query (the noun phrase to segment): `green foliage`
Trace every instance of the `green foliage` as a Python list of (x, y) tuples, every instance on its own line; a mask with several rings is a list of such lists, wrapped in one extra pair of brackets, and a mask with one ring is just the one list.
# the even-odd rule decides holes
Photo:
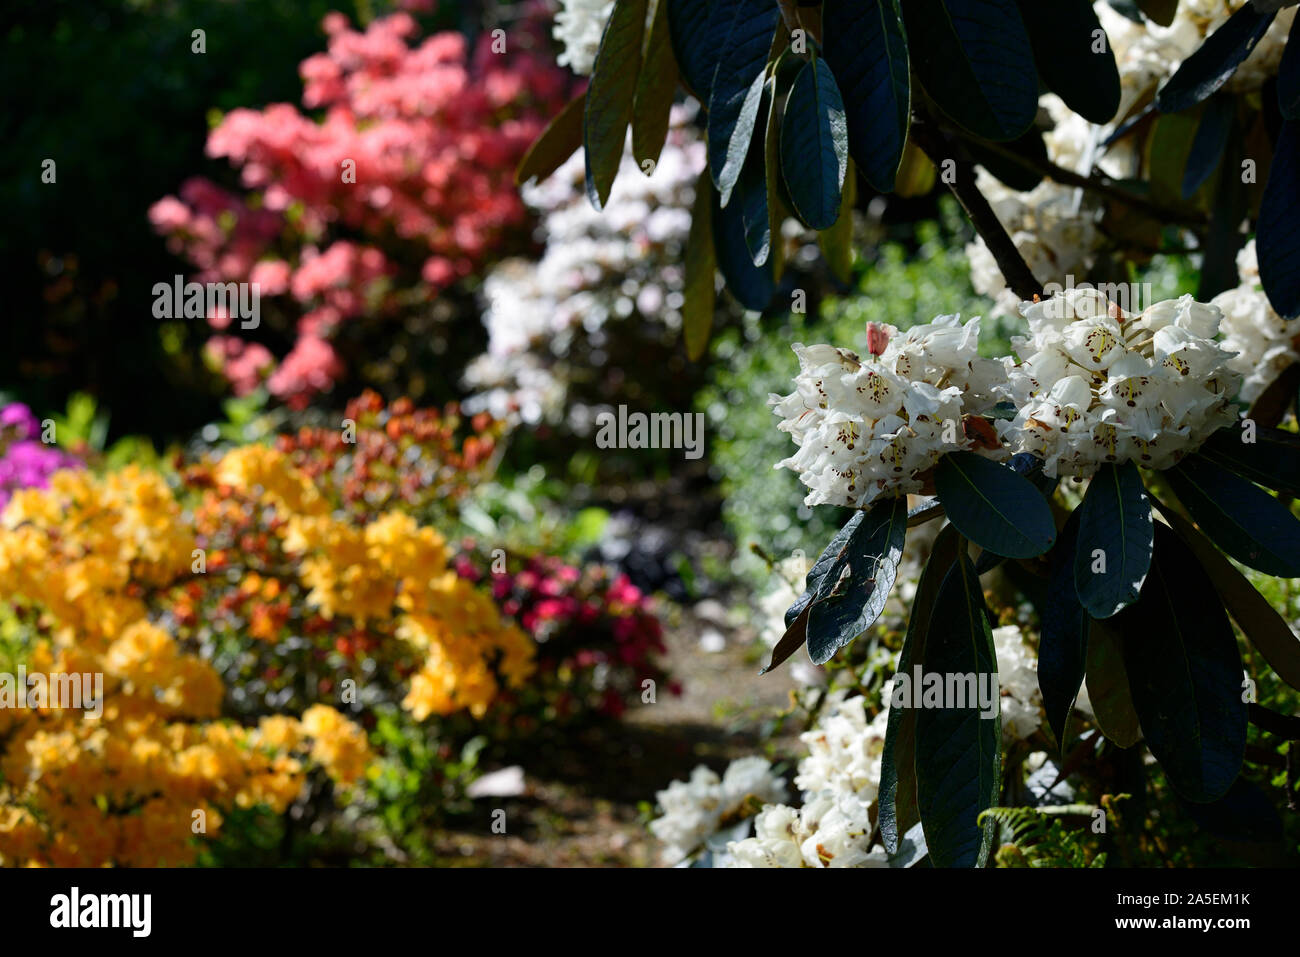
[[(989, 305), (970, 291), (968, 269), (951, 205), (945, 225), (921, 222), (916, 230), (920, 248), (910, 253), (901, 243), (889, 242), (874, 250), (872, 263), (859, 262), (857, 286), (849, 295), (822, 302), (820, 315), (785, 314), (766, 322), (749, 319), (742, 331), (728, 331), (713, 346), (712, 383), (700, 392), (696, 407), (710, 416), (712, 458), (724, 497), (723, 514), (743, 555), (740, 568), (758, 580), (766, 580), (766, 566), (748, 552), (753, 543), (778, 559), (800, 548), (807, 555), (819, 554), (847, 518), (847, 512), (827, 507), (790, 509), (805, 494), (795, 474), (772, 467), (795, 450), (787, 435), (779, 432), (766, 400), (769, 393), (787, 393), (798, 365), (790, 348), (791, 342), (829, 342), (850, 348), (864, 341), (866, 322), (892, 323), (902, 329), (944, 313), (981, 314)], [(987, 354), (1010, 350), (1011, 323), (987, 321), (982, 331), (981, 350)]]
[(1061, 819), (1028, 807), (993, 807), (981, 814), (981, 823), (989, 822), (996, 826), (995, 842), (999, 845), (995, 858), (998, 867), (1063, 867), (1072, 868), (1105, 867), (1107, 855), (1103, 852), (1098, 853), (1085, 838), (1086, 831), (1067, 828)]

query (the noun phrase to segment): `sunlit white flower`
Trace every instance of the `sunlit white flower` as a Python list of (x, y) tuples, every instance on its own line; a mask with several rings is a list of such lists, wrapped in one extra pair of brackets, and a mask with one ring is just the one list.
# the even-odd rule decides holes
[(615, 5), (613, 0), (560, 0), (562, 9), (554, 16), (553, 36), (564, 46), (557, 58), (559, 65), (568, 66), (576, 73), (583, 76), (591, 74), (598, 51), (603, 30)]
[(953, 314), (912, 328), (901, 334), (892, 326), (879, 327), (877, 334), (888, 333), (888, 343), (879, 354), (864, 356), (828, 345), (793, 345), (800, 364), (794, 392), (786, 396), (771, 395), (768, 401), (800, 449), (775, 467), (792, 469), (810, 490), (804, 503), (865, 507), (880, 496), (921, 491), (923, 484), (918, 475), (932, 467), (944, 452), (967, 446), (962, 424), (963, 414), (988, 409), (1002, 385), (1003, 365), (978, 356), (979, 318), (963, 323)]
[(1018, 408), (1014, 420), (997, 422), (999, 433), (1015, 452), (1031, 452), (1045, 460), (1045, 475), (1091, 476), (1101, 464), (1131, 461), (1153, 469), (1169, 468), (1188, 452), (1195, 450), (1211, 433), (1236, 421), (1230, 399), (1236, 394), (1239, 376), (1229, 368), (1230, 354), (1215, 340), (1221, 315), (1217, 307), (1196, 302), (1189, 296), (1156, 304), (1132, 317), (1094, 290), (1083, 288), (1022, 307), (1031, 335), (1012, 339), (1022, 363), (1008, 367), (1006, 397)]
[(746, 868), (807, 867), (888, 867), (888, 857), (882, 849), (869, 850), (872, 827), (866, 803), (849, 794), (827, 791), (814, 796), (799, 810), (781, 805), (765, 807), (755, 821), (755, 837), (728, 844), (729, 856), (725, 866)]
[(763, 803), (777, 803), (786, 799), (788, 792), (783, 780), (772, 772), (770, 762), (760, 757), (752, 756), (734, 760), (721, 777), (703, 765), (695, 767), (688, 781), (674, 781), (665, 789), (657, 792), (656, 797), (663, 814), (650, 823), (650, 830), (664, 845), (661, 857), (665, 864), (675, 864), (693, 853), (707, 838), (721, 829), (749, 797)]
[(1254, 238), (1239, 253), (1237, 260), (1240, 284), (1216, 297), (1212, 303), (1222, 311), (1223, 317), (1220, 327), (1223, 349), (1237, 354), (1229, 361), (1229, 369), (1244, 375), (1239, 397), (1245, 402), (1252, 402), (1286, 367), (1300, 359), (1300, 318), (1286, 320), (1274, 311), (1260, 285)]
[(816, 727), (801, 735), (801, 740), (808, 748), (808, 755), (800, 761), (794, 783), (800, 791), (815, 793), (825, 791), (851, 794), (870, 805), (877, 797), (889, 710), (883, 708), (873, 719), (866, 716), (866, 699), (861, 696), (846, 697), (846, 693), (841, 690), (832, 694)]

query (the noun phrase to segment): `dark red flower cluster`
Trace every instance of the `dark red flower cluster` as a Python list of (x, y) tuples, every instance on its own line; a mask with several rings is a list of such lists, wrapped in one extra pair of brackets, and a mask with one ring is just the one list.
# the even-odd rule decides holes
[(547, 720), (565, 720), (591, 710), (617, 718), (629, 707), (643, 703), (650, 680), (656, 694), (680, 694), (680, 684), (671, 679), (655, 658), (665, 653), (663, 630), (652, 600), (624, 576), (600, 564), (579, 568), (548, 555), (506, 560), (506, 572), (492, 572), (493, 557), (474, 541), (465, 541), (453, 567), (463, 578), (487, 584), (502, 611), (516, 619), (537, 643), (538, 670), (533, 682), (545, 700)]

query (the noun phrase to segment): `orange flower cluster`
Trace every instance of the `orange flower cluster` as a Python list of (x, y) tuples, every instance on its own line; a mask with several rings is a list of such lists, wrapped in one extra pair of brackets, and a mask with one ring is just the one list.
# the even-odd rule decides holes
[[(251, 684), (232, 698), (225, 692), (241, 675), (219, 674), (207, 656), (213, 642), (231, 634), (245, 646), (263, 646), (278, 663), (300, 639), (327, 636), (350, 655), (384, 648), (397, 668), (373, 681), (394, 681), (404, 706), (416, 720), (463, 710), (482, 716), (504, 686), (519, 688), (533, 671), (533, 640), (502, 619), (491, 597), (450, 569), (443, 536), (400, 511), (387, 510), (368, 521), (335, 509), (323, 488), (283, 450), (248, 445), (173, 480), (133, 466), (99, 478), (88, 472), (57, 472), (49, 489), (19, 491), (0, 517), (0, 597), (18, 609), (7, 630), (17, 634), (27, 673), (102, 675), (102, 714), (57, 705), (0, 709), (0, 863), (47, 865), (192, 863), (204, 839), (220, 832), (223, 810), (264, 805), (280, 813), (301, 793), (308, 768), (318, 766), (345, 788), (361, 779), (373, 762), (363, 729), (313, 696), (335, 691), (339, 675), (307, 690), (298, 715), (268, 714), (285, 706), (249, 705)], [(244, 726), (220, 718), (223, 713), (242, 716)], [(256, 681), (274, 681), (274, 666)]]

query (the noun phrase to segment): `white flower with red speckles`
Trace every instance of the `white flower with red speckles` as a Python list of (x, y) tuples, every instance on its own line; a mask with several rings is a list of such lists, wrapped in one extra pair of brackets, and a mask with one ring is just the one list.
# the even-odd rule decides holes
[(998, 430), (1013, 452), (1029, 452), (1043, 459), (1047, 476), (1090, 476), (1104, 463), (1134, 462), (1153, 469), (1169, 468), (1216, 430), (1237, 421), (1230, 400), (1236, 393), (1240, 376), (1229, 368), (1230, 353), (1214, 340), (1222, 314), (1216, 306), (1195, 302), (1191, 296), (1156, 303), (1137, 316), (1129, 315), (1093, 289), (1074, 289), (1048, 300), (1023, 305), (1031, 335), (1012, 339), (1022, 363), (1009, 367), (1006, 396), (1018, 409), (1013, 421), (997, 423)]
[[(789, 433), (800, 450), (775, 466), (793, 469), (810, 491), (804, 503), (866, 507), (881, 496), (921, 491), (923, 483), (917, 476), (934, 466), (943, 452), (967, 447), (962, 416), (987, 409), (1004, 380), (1003, 364), (978, 356), (979, 317), (962, 324), (955, 314), (899, 332), (894, 326), (878, 326), (868, 334), (880, 354), (864, 356), (828, 345), (792, 345), (801, 367), (789, 396), (770, 395), (769, 403), (782, 420), (778, 428)], [(882, 345), (883, 333), (888, 334), (888, 345)]]

